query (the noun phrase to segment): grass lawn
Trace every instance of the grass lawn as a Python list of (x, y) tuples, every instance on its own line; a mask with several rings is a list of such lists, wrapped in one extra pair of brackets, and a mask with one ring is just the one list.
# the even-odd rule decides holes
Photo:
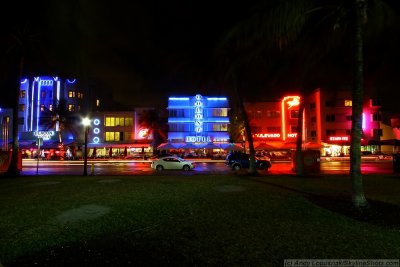
[(366, 194), (371, 204), (371, 210), (363, 213), (352, 210), (350, 203), (350, 182), (347, 176), (334, 176), (299, 178), (288, 176), (270, 176), (250, 177), (238, 175), (197, 175), (181, 176), (169, 174), (165, 176), (117, 176), (113, 177), (43, 176), (0, 179), (0, 261), (5, 266), (155, 266), (282, 266), (284, 259), (306, 258), (331, 259), (387, 259), (400, 258), (400, 176), (364, 176)]

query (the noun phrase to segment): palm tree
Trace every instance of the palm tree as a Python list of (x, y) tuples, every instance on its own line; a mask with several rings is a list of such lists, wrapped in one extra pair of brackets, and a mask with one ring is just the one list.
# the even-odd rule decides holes
[(161, 117), (157, 111), (153, 109), (147, 109), (149, 110), (144, 110), (139, 113), (139, 120), (138, 120), (140, 127), (146, 128), (149, 129), (148, 135), (149, 135), (153, 134), (153, 147), (156, 147), (163, 142), (167, 141), (166, 131), (167, 133), (167, 124), (165, 119)]
[(14, 177), (19, 176), (20, 172), (18, 168), (18, 156), (19, 152), (18, 133), (18, 110), (19, 102), (20, 82), (24, 71), (26, 58), (28, 51), (32, 49), (37, 41), (36, 35), (32, 34), (26, 23), (23, 27), (17, 26), (14, 32), (10, 35), (8, 39), (9, 47), (6, 53), (6, 57), (10, 60), (9, 64), (12, 68), (9, 76), (12, 76), (13, 84), (12, 92), (13, 98), (13, 119), (12, 136), (13, 140), (12, 145), (12, 156), (10, 165), (5, 175)]
[[(352, 126), (350, 162), (351, 166), (350, 175), (352, 182), (352, 203), (358, 210), (369, 206), (364, 194), (361, 171), (361, 138), (362, 132), (361, 125), (363, 97), (363, 46), (365, 26), (374, 26), (375, 29), (379, 29), (386, 24), (387, 20), (383, 19), (390, 17), (391, 11), (385, 0), (333, 0), (329, 1), (305, 0), (279, 0), (263, 2), (264, 6), (257, 9), (251, 17), (232, 30), (226, 37), (225, 43), (235, 41), (235, 49), (252, 46), (256, 48), (252, 50), (252, 56), (259, 56), (261, 50), (277, 48), (281, 50), (288, 47), (294, 48), (297, 42), (306, 40), (311, 32), (318, 33), (319, 38), (314, 38), (313, 42), (328, 43), (328, 39), (334, 45), (339, 38), (353, 41), (354, 66), (352, 96), (353, 103), (352, 110)], [(377, 19), (375, 24), (367, 21), (368, 15)], [(318, 52), (318, 46), (313, 44), (312, 49)], [(300, 132), (303, 127), (299, 127)], [(310, 53), (311, 56), (316, 54)]]
[(51, 110), (47, 108), (45, 109), (43, 117), (42, 116), (43, 123), (47, 130), (54, 129), (54, 130), (58, 128), (58, 138), (60, 148), (63, 144), (62, 139), (62, 134), (65, 132), (69, 132), (76, 136), (77, 136), (76, 126), (78, 125), (78, 117), (73, 111), (69, 111), (66, 99), (62, 98), (57, 101)]

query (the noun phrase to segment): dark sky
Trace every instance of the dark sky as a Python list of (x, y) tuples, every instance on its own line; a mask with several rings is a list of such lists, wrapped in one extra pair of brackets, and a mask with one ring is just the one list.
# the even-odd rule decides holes
[[(82, 0), (45, 1), (14, 1), (1, 23), (3, 35), (12, 30), (16, 24), (28, 25), (29, 30), (34, 36), (35, 46), (27, 57), (27, 73), (34, 75), (47, 74), (72, 77), (77, 77), (97, 94), (107, 95), (111, 91), (113, 99), (124, 106), (133, 107), (166, 105), (168, 96), (180, 94), (191, 95), (197, 93), (215, 95), (225, 95), (230, 88), (224, 81), (221, 63), (215, 48), (219, 40), (225, 32), (248, 14), (256, 1), (235, 1), (219, 0), (187, 1), (169, 0), (126, 1)], [(284, 89), (301, 87), (299, 80), (295, 77), (304, 62), (276, 60), (273, 64), (262, 59), (249, 63), (241, 75), (246, 99), (268, 100), (282, 95)], [(391, 28), (387, 33), (391, 38), (375, 40), (371, 46), (366, 49), (369, 55), (366, 61), (368, 72), (366, 85), (372, 88), (381, 87), (400, 97), (397, 87), (398, 65), (398, 49), (399, 39), (398, 28)], [(348, 54), (340, 59), (335, 55), (326, 58), (323, 65), (316, 68), (310, 86), (319, 86), (324, 83), (338, 85), (349, 82), (340, 70), (347, 70), (346, 65), (349, 61)], [(392, 98), (386, 97), (388, 106), (392, 109), (396, 107)], [(2, 79), (2, 87), (7, 86), (7, 75), (3, 70)], [(7, 103), (7, 95), (2, 98), (1, 104)]]

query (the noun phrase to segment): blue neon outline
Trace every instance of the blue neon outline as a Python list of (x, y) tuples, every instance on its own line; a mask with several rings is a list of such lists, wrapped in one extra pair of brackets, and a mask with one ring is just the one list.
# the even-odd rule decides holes
[(94, 128), (93, 131), (94, 134), (99, 134), (100, 133), (100, 129), (98, 128)]
[(97, 143), (95, 144), (99, 143), (100, 140), (99, 137), (95, 136), (97, 137), (95, 137), (92, 139), (94, 143)]
[(73, 79), (71, 82), (70, 79), (66, 79), (68, 83), (72, 84), (76, 82), (76, 79)]
[(222, 101), (226, 101), (228, 99), (225, 97), (219, 97), (221, 98), (217, 97), (208, 97), (207, 100), (217, 100), (218, 102), (218, 100)]
[(169, 97), (169, 100), (180, 100), (185, 101), (183, 100), (188, 100), (191, 98), (187, 97)]
[(93, 120), (93, 124), (96, 126), (98, 126), (100, 124), (100, 120), (96, 118), (96, 119)]

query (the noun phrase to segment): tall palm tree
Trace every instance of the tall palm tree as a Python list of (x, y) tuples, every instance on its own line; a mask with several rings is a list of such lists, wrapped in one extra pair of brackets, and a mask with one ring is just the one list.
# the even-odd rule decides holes
[(10, 75), (12, 76), (13, 84), (12, 92), (13, 98), (13, 119), (12, 136), (13, 140), (12, 145), (12, 156), (10, 165), (5, 175), (14, 177), (19, 176), (20, 172), (18, 168), (18, 156), (19, 152), (18, 133), (18, 112), (19, 102), (20, 82), (23, 75), (28, 51), (33, 50), (37, 41), (37, 35), (32, 33), (28, 23), (22, 26), (17, 26), (10, 36), (8, 36), (8, 41), (9, 47), (6, 53), (6, 56), (11, 67)]
[(51, 110), (47, 108), (45, 109), (43, 117), (42, 116), (43, 123), (47, 130), (54, 129), (55, 131), (58, 127), (58, 138), (60, 147), (63, 145), (62, 136), (64, 132), (69, 132), (76, 136), (77, 134), (76, 128), (79, 122), (79, 118), (73, 111), (69, 111), (67, 102), (65, 98), (61, 98), (61, 99), (57, 101)]
[[(350, 173), (352, 184), (352, 202), (355, 207), (361, 209), (369, 206), (363, 191), (361, 168), (361, 138), (362, 132), (361, 125), (363, 97), (363, 51), (364, 31), (366, 25), (371, 26), (376, 30), (381, 28), (386, 24), (391, 13), (390, 9), (385, 0), (332, 0), (328, 1), (308, 0), (279, 0), (263, 2), (264, 6), (256, 10), (251, 17), (229, 32), (226, 39), (236, 43), (236, 48), (253, 46), (252, 55), (260, 55), (260, 51), (277, 48), (281, 50), (288, 47), (294, 48), (296, 43), (310, 37), (310, 32), (318, 33), (318, 38), (314, 38), (315, 43), (325, 43), (325, 48), (333, 45), (337, 39), (344, 39), (353, 43), (353, 50), (354, 58), (353, 65), (354, 69), (352, 95), (353, 104), (352, 109), (352, 126), (350, 162), (351, 166)], [(366, 22), (370, 14), (375, 23)], [(318, 52), (318, 46), (313, 44), (312, 48)], [(329, 36), (332, 38), (320, 38)], [(303, 127), (299, 127), (300, 132)]]

